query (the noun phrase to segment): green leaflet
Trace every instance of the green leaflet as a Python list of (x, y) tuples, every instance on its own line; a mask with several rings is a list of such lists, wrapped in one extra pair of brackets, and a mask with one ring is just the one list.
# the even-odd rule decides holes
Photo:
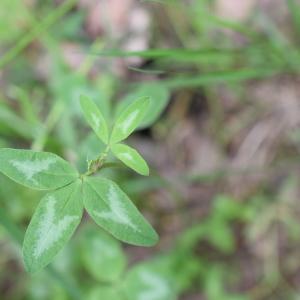
[(48, 264), (53, 258), (63, 247), (71, 237), (81, 220), (83, 209), (81, 194), (81, 185), (80, 180), (65, 187), (45, 195), (38, 206), (32, 218), (25, 235), (23, 246), (23, 254), (26, 271), (33, 273), (39, 271)]
[(148, 109), (150, 102), (150, 97), (141, 97), (130, 105), (124, 110), (122, 111), (117, 119), (112, 132), (111, 139), (111, 144), (116, 143), (121, 141), (128, 137), (140, 124), (144, 117)]
[(138, 152), (134, 149), (126, 145), (122, 144), (115, 144), (111, 146), (111, 149), (114, 155), (130, 168), (134, 170), (138, 173), (142, 175), (147, 176), (149, 175), (149, 168), (146, 162)]
[(101, 285), (97, 287), (92, 289), (89, 293), (87, 297), (87, 300), (98, 300), (102, 299), (105, 300), (126, 300), (121, 294), (116, 287), (112, 286)]
[(109, 232), (118, 239), (131, 244), (143, 246), (152, 246), (157, 243), (158, 239), (157, 234), (148, 222), (144, 218), (133, 204), (125, 193), (113, 182), (103, 178), (94, 177), (90, 178), (86, 178), (83, 185), (84, 205), (88, 212), (95, 222)]
[(173, 300), (177, 299), (176, 294), (176, 286), (174, 283), (165, 272), (160, 271), (155, 264), (155, 262), (147, 263), (142, 263), (132, 268), (127, 274), (124, 284), (124, 291), (127, 299), (134, 300), (146, 299), (157, 300)]
[(108, 282), (117, 280), (123, 272), (127, 263), (126, 258), (123, 252), (119, 242), (110, 235), (103, 231), (91, 226), (86, 226), (81, 234), (81, 238), (80, 242), (81, 248), (81, 253), (84, 264), (86, 268), (94, 277), (100, 281), (106, 281)]
[(41, 152), (37, 152), (29, 150), (21, 150), (6, 148), (2, 148), (0, 151), (0, 171), (7, 176), (18, 183), (33, 189), (44, 190), (55, 189), (66, 185), (77, 179), (79, 175), (75, 168), (69, 164), (69, 163), (53, 153)]
[(108, 143), (109, 136), (107, 123), (106, 122), (102, 114), (95, 103), (86, 96), (81, 96), (80, 99), (81, 108), (84, 114), (86, 120), (95, 132), (100, 139), (106, 144)]
[(119, 102), (115, 110), (115, 116), (119, 116), (122, 110), (126, 108), (129, 105), (134, 102), (134, 100), (139, 98), (144, 95), (148, 95), (151, 99), (150, 104), (144, 117), (139, 126), (139, 128), (146, 128), (151, 126), (160, 116), (166, 107), (169, 101), (170, 94), (167, 88), (163, 85), (157, 82), (151, 83), (146, 83), (140, 86), (134, 91), (126, 96), (123, 100)]

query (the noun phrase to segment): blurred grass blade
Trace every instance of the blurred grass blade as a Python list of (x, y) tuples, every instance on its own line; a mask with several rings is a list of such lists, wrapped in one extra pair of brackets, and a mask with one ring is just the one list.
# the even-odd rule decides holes
[(288, 9), (289, 9), (292, 19), (295, 29), (299, 36), (300, 32), (300, 5), (295, 2), (295, 0), (287, 0)]
[(205, 18), (210, 22), (214, 24), (218, 27), (220, 27), (232, 30), (233, 31), (246, 35), (254, 39), (258, 38), (258, 33), (249, 29), (249, 27), (243, 25), (237, 22), (233, 22), (232, 20), (227, 20), (214, 15), (212, 15), (206, 12), (205, 14)]
[(38, 151), (42, 151), (47, 141), (47, 139), (50, 133), (55, 126), (59, 121), (61, 116), (63, 113), (64, 109), (64, 105), (60, 101), (56, 101), (52, 107), (46, 119), (42, 125), (40, 125), (40, 129), (38, 133), (36, 135), (34, 140), (33, 141), (31, 146), (32, 150)]
[(227, 82), (235, 82), (246, 81), (246, 80), (262, 78), (272, 76), (276, 74), (278, 70), (274, 69), (266, 69), (268, 68), (263, 69), (246, 69), (230, 71), (226, 71), (210, 73), (196, 76), (184, 77), (176, 77), (169, 79), (163, 80), (162, 82), (166, 87), (171, 88), (196, 87), (203, 85), (208, 85)]
[(24, 89), (17, 86), (12, 86), (11, 88), (11, 92), (14, 98), (19, 102), (22, 115), (26, 121), (30, 124), (37, 126), (40, 124), (39, 118), (38, 117), (38, 113), (36, 107), (36, 103), (32, 100), (30, 98), (28, 91)]
[(146, 69), (139, 68), (133, 67), (128, 67), (128, 69), (133, 71), (145, 74), (148, 74), (157, 75), (165, 73), (166, 72), (162, 70)]
[(222, 56), (222, 57), (231, 55), (235, 55), (243, 51), (243, 49), (234, 48), (230, 49), (231, 48), (221, 49), (214, 48), (208, 49), (189, 49), (172, 48), (168, 49), (152, 49), (141, 51), (124, 51), (116, 49), (109, 49), (101, 51), (97, 53), (92, 53), (92, 54), (101, 56), (112, 57), (139, 57), (152, 59), (159, 58), (176, 59), (186, 61), (190, 60), (194, 60), (198, 57), (204, 58), (209, 57), (217, 57)]

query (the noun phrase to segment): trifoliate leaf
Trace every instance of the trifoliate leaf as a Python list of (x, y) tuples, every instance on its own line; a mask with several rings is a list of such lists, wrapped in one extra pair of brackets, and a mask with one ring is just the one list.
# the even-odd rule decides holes
[(66, 161), (53, 153), (30, 151), (32, 150), (20, 150), (16, 149), (2, 148), (0, 151), (0, 171), (7, 176), (18, 183), (33, 189), (45, 190), (54, 189), (67, 185), (77, 179), (79, 175), (75, 168)]
[(80, 100), (81, 108), (84, 114), (86, 120), (100, 139), (106, 144), (108, 143), (109, 133), (107, 124), (102, 114), (95, 103), (89, 98), (86, 96), (81, 95)]
[(111, 149), (114, 155), (130, 168), (134, 170), (138, 173), (142, 175), (147, 176), (149, 175), (149, 168), (146, 162), (138, 152), (134, 149), (126, 145), (122, 144), (115, 144), (111, 146)]
[(111, 143), (116, 143), (121, 141), (127, 138), (140, 124), (144, 117), (150, 103), (150, 97), (141, 97), (126, 108), (122, 111), (117, 119), (113, 129), (111, 139)]
[(86, 178), (83, 185), (84, 203), (85, 207), (90, 215), (98, 225), (102, 227), (118, 239), (131, 244), (143, 246), (152, 246), (157, 243), (158, 239), (157, 234), (148, 222), (147, 222), (127, 196), (114, 182), (100, 177), (95, 177), (91, 178)]
[(26, 270), (32, 273), (37, 272), (50, 263), (53, 258), (63, 247), (71, 237), (80, 222), (82, 216), (83, 210), (81, 188), (81, 182), (79, 181), (48, 194), (42, 199), (35, 212), (26, 232), (23, 245), (23, 254)]

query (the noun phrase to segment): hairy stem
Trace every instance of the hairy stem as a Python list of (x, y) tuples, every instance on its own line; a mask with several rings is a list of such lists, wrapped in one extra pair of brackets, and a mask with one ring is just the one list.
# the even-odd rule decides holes
[(106, 149), (101, 153), (100, 154), (96, 159), (89, 162), (88, 166), (88, 170), (84, 175), (84, 176), (88, 176), (92, 175), (98, 171), (102, 168), (106, 160), (108, 153), (110, 149), (110, 147), (111, 146), (107, 145)]

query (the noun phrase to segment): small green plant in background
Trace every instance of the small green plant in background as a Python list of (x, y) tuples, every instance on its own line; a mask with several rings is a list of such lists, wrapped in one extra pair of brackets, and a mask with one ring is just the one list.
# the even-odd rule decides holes
[(39, 271), (48, 264), (70, 239), (80, 222), (85, 208), (95, 222), (121, 241), (140, 246), (152, 246), (158, 242), (158, 235), (148, 222), (142, 216), (127, 196), (118, 186), (115, 182), (100, 176), (92, 176), (106, 166), (107, 157), (110, 152), (131, 169), (142, 175), (149, 175), (148, 165), (136, 150), (120, 142), (124, 140), (141, 124), (150, 104), (150, 97), (141, 97), (122, 110), (111, 130), (107, 124), (102, 114), (94, 102), (85, 96), (81, 96), (80, 103), (85, 118), (96, 134), (106, 146), (105, 150), (94, 159), (89, 161), (86, 173), (81, 174), (69, 163), (53, 153), (41, 152), (4, 148), (0, 150), (0, 172), (18, 183), (30, 188), (40, 190), (51, 190), (51, 192), (45, 195), (38, 206), (33, 216), (26, 232), (23, 244), (23, 254), (26, 270), (31, 273)]
[(125, 300), (129, 299), (134, 300), (142, 299), (165, 300), (172, 300), (177, 299), (175, 283), (165, 263), (163, 258), (159, 256), (130, 266), (128, 264), (126, 255), (118, 241), (101, 230), (96, 230), (92, 224), (88, 224), (82, 227), (80, 235), (78, 237), (79, 255), (86, 272), (98, 283), (89, 288), (86, 294), (86, 299), (90, 300), (103, 299)]

